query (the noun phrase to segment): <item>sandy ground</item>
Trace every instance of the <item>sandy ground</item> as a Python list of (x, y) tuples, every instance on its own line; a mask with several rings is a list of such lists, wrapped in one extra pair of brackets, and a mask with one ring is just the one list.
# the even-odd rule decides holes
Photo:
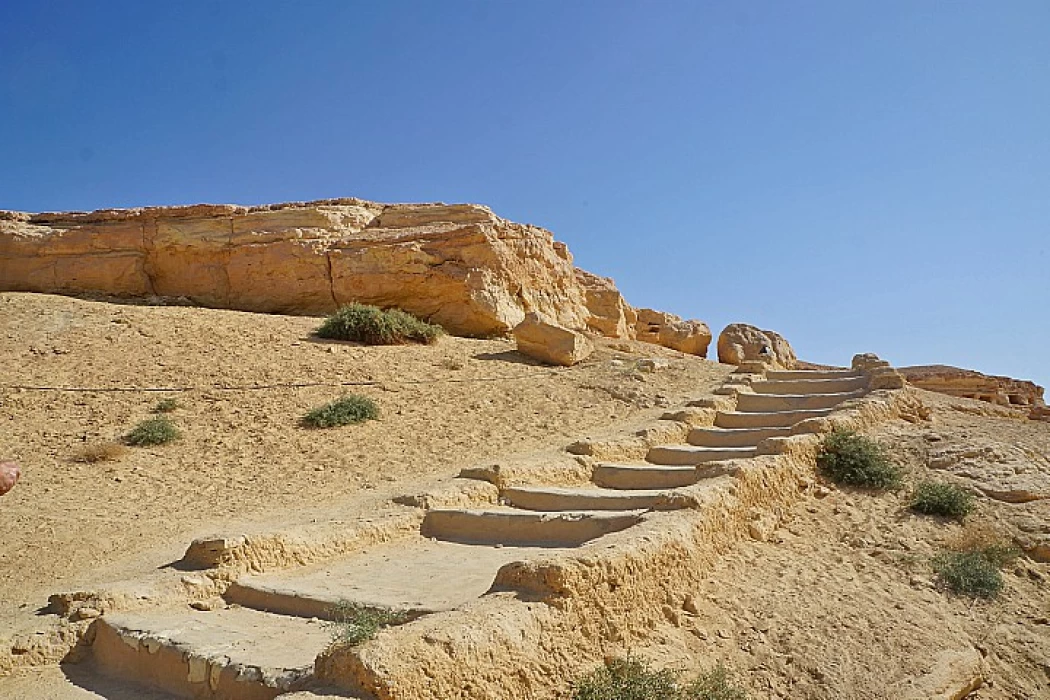
[[(0, 625), (20, 623), (53, 592), (145, 573), (178, 557), (193, 536), (251, 522), (292, 523), (323, 507), (363, 513), (399, 493), (501, 455), (559, 447), (577, 438), (636, 423), (719, 382), (728, 368), (647, 346), (603, 347), (591, 361), (567, 371), (534, 366), (515, 354), (511, 342), (444, 339), (435, 346), (378, 348), (315, 342), (309, 335), (317, 320), (176, 307), (122, 306), (35, 295), (2, 294), (0, 303), (0, 453), (23, 461), (24, 480), (0, 502)], [(723, 558), (696, 593), (694, 609), (653, 635), (653, 644), (638, 652), (687, 672), (722, 660), (756, 698), (906, 698), (906, 682), (931, 671), (931, 659), (978, 653), (989, 681), (971, 697), (1005, 699), (1050, 698), (1050, 566), (1022, 558), (1005, 570), (1006, 591), (997, 602), (976, 602), (946, 594), (937, 585), (928, 561), (942, 547), (970, 531), (998, 530), (1008, 537), (1020, 527), (1050, 527), (1049, 500), (1009, 503), (984, 496), (964, 526), (909, 513), (907, 491), (875, 495), (830, 487), (803, 498), (776, 531), (760, 540), (745, 541)], [(994, 481), (1006, 465), (1039, 491), (1050, 481), (1050, 424), (998, 417), (976, 402), (923, 393), (934, 414), (930, 423), (888, 423), (875, 434), (909, 470), (909, 483), (932, 476), (966, 485)], [(167, 447), (130, 450), (120, 461), (90, 465), (70, 461), (80, 446), (117, 438), (167, 395), (181, 403), (172, 416), (185, 435)], [(374, 397), (384, 413), (380, 422), (329, 431), (306, 430), (296, 424), (304, 411), (343, 392), (333, 383), (375, 382), (352, 390)], [(0, 682), (0, 698), (125, 698), (120, 688), (77, 689), (76, 679), (52, 667), (26, 670)], [(183, 392), (66, 392), (10, 389), (15, 385), (117, 387), (193, 387)], [(932, 457), (947, 448), (975, 455), (962, 471), (930, 470)], [(644, 375), (629, 370), (634, 360), (649, 355), (672, 357), (671, 368)], [(244, 390), (247, 385), (312, 383), (327, 385)], [(1026, 459), (1023, 469), (1001, 456), (1012, 449)]]
[[(662, 408), (708, 390), (730, 371), (728, 367), (642, 343), (603, 347), (583, 365), (566, 370), (537, 366), (515, 352), (513, 341), (443, 338), (434, 346), (366, 347), (311, 338), (319, 320), (195, 308), (120, 305), (43, 295), (0, 293), (0, 455), (23, 463), (23, 479), (0, 503), (0, 628), (45, 605), (48, 594), (136, 575), (176, 560), (194, 537), (257, 522), (308, 521), (311, 510), (341, 508), (350, 513), (367, 510), (432, 478), (446, 478), (497, 456), (560, 447), (593, 431), (658, 415)], [(118, 461), (84, 464), (73, 460), (82, 447), (117, 440), (168, 396), (181, 406), (169, 415), (184, 435), (178, 442), (156, 448), (132, 448)], [(327, 431), (303, 428), (298, 423), (304, 412), (347, 391), (369, 396), (379, 404), (381, 420)], [(653, 374), (630, 371), (636, 360), (647, 356), (667, 356), (672, 365)], [(15, 386), (132, 388), (136, 391), (67, 391), (19, 389)], [(185, 389), (147, 393), (145, 388)], [(364, 386), (337, 386), (343, 382), (362, 382)]]

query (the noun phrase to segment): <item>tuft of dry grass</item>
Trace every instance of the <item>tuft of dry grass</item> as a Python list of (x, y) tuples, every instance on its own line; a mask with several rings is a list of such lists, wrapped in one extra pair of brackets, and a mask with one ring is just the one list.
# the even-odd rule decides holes
[(116, 461), (122, 458), (128, 451), (125, 446), (115, 442), (104, 442), (85, 445), (74, 452), (72, 459), (76, 462), (92, 464), (94, 463)]

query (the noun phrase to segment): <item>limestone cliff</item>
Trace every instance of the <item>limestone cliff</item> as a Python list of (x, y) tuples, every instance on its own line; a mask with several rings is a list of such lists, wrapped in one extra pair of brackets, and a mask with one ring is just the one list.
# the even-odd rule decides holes
[[(442, 325), (454, 335), (489, 336), (507, 333), (533, 311), (566, 328), (633, 339), (635, 314), (610, 281), (576, 269), (566, 246), (545, 229), (502, 219), (485, 206), (465, 204), (383, 204), (350, 198), (256, 206), (200, 205), (36, 214), (0, 211), (0, 290), (141, 297), (184, 297), (202, 306), (284, 314), (325, 314), (350, 301), (400, 308)], [(686, 351), (704, 355), (707, 344), (691, 343)]]

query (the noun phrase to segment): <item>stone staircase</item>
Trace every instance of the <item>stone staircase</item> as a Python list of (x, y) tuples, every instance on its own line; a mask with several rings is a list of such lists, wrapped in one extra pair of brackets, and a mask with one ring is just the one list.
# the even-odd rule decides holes
[[(866, 396), (870, 377), (862, 371), (769, 371), (744, 377), (729, 393), (736, 395), (735, 410), (717, 410), (712, 425), (698, 425), (689, 429), (685, 444), (653, 444), (644, 459), (633, 463), (595, 462), (590, 483), (577, 486), (533, 484), (501, 486), (497, 501), (481, 507), (427, 509), (418, 534), (367, 547), (357, 554), (306, 567), (238, 577), (224, 591), (225, 604), (104, 614), (95, 622), (90, 656), (98, 672), (189, 698), (265, 700), (316, 685), (315, 662), (332, 638), (324, 622), (339, 602), (403, 611), (407, 620), (453, 611), (492, 592), (500, 570), (512, 563), (570, 553), (599, 538), (637, 526), (653, 513), (693, 508), (706, 484), (724, 483), (742, 461), (768, 453), (762, 443), (798, 434), (800, 421), (829, 416), (841, 403)], [(360, 689), (312, 690), (308, 697), (372, 697)]]

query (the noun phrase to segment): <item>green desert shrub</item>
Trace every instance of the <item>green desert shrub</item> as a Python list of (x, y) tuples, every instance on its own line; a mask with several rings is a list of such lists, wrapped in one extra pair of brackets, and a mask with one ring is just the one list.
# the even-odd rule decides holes
[(1003, 588), (1003, 578), (998, 566), (987, 558), (978, 550), (956, 552), (944, 552), (933, 559), (933, 567), (941, 582), (950, 590), (956, 594), (989, 599), (997, 597)]
[(893, 463), (882, 447), (874, 441), (849, 430), (836, 430), (825, 436), (817, 456), (817, 463), (821, 473), (837, 484), (873, 489), (888, 489), (900, 487), (903, 477), (903, 470)]
[(174, 411), (179, 408), (179, 404), (177, 400), (169, 397), (161, 399), (156, 403), (152, 409), (154, 413), (169, 413)]
[(747, 700), (747, 693), (732, 683), (727, 669), (720, 664), (688, 684), (681, 684), (678, 673), (671, 670), (653, 670), (647, 662), (636, 658), (610, 658), (604, 665), (575, 683), (572, 700)]
[(733, 683), (728, 669), (720, 663), (713, 668), (701, 674), (691, 683), (687, 685), (682, 695), (684, 700), (748, 700), (747, 692)]
[(399, 625), (408, 621), (410, 617), (408, 613), (381, 607), (370, 607), (348, 601), (341, 601), (329, 610), (330, 621), (326, 625), (332, 634), (332, 643), (339, 645), (358, 645), (375, 637), (379, 630), (385, 627)]
[(302, 423), (308, 427), (319, 428), (328, 428), (358, 423), (378, 418), (379, 414), (379, 408), (372, 399), (359, 395), (349, 394), (322, 406), (313, 409), (303, 416)]
[(162, 416), (141, 421), (125, 436), (125, 443), (134, 446), (153, 446), (167, 444), (179, 438), (181, 434), (177, 427), (166, 417)]
[(327, 318), (315, 333), (322, 338), (360, 342), (371, 345), (393, 345), (413, 342), (429, 344), (434, 343), (444, 331), (440, 326), (423, 321), (399, 309), (381, 309), (375, 306), (353, 303), (342, 307)]
[(916, 487), (909, 507), (914, 511), (925, 514), (956, 518), (961, 519), (970, 514), (974, 508), (974, 498), (971, 492), (964, 488), (957, 485), (943, 482), (925, 481), (919, 483)]

